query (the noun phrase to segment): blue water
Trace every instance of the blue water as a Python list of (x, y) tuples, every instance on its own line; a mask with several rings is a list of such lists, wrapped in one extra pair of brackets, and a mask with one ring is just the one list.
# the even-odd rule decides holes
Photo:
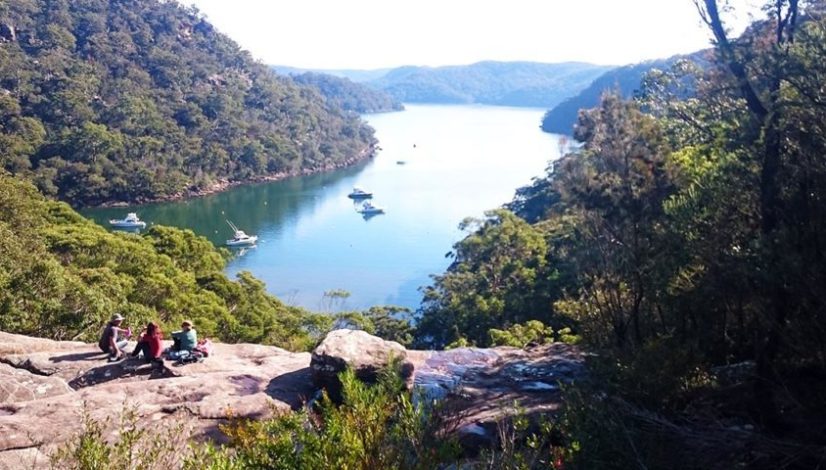
[[(420, 287), (430, 283), (429, 275), (442, 273), (451, 261), (444, 256), (464, 235), (457, 226), (466, 216), (481, 217), (485, 210), (495, 208), (512, 199), (515, 190), (543, 173), (549, 161), (559, 156), (558, 137), (542, 133), (538, 127), (544, 110), (482, 106), (407, 105), (406, 111), (364, 117), (375, 128), (382, 150), (370, 161), (340, 171), (270, 183), (242, 186), (216, 195), (184, 201), (114, 209), (97, 209), (82, 211), (101, 223), (134, 210), (147, 222), (189, 228), (220, 245), (232, 234), (224, 219), (230, 219), (245, 232), (259, 235), (258, 247), (242, 251), (228, 264), (227, 273), (232, 276), (241, 271), (249, 271), (267, 284), (267, 289), (287, 303), (320, 311), (365, 308), (374, 305), (399, 305), (416, 309), (421, 301)], [(386, 209), (386, 213), (365, 220), (346, 196), (357, 185), (375, 192), (373, 203)], [(324, 292), (341, 288), (351, 295), (344, 300), (325, 298)]]

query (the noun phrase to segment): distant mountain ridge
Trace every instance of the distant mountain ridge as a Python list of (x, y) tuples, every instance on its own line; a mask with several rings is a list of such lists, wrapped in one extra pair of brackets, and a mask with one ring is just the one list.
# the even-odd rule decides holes
[[(406, 66), (390, 69), (370, 70), (333, 70), (315, 71), (348, 78), (386, 92), (399, 101), (414, 103), (469, 104), (473, 103), (508, 106), (539, 107), (552, 107), (585, 88), (596, 78), (614, 67), (578, 62), (555, 63), (483, 61), (468, 65), (445, 66), (439, 67)], [(279, 73), (295, 74), (306, 70), (280, 66), (274, 66)]]
[(597, 78), (588, 86), (575, 95), (571, 96), (555, 106), (544, 115), (542, 122), (542, 129), (547, 132), (558, 134), (571, 134), (578, 117), (579, 110), (592, 108), (597, 106), (602, 94), (610, 90), (617, 90), (625, 97), (631, 97), (640, 89), (643, 79), (647, 73), (654, 69), (667, 70), (681, 59), (688, 59), (700, 64), (708, 62), (707, 56), (711, 50), (702, 50), (688, 55), (678, 55), (663, 59), (658, 59), (619, 67), (608, 71)]
[(270, 67), (280, 74), (285, 75), (298, 75), (309, 72), (330, 75), (338, 77), (345, 78), (358, 83), (371, 81), (382, 77), (392, 70), (392, 68), (372, 69), (367, 70), (355, 69), (317, 69), (301, 68), (286, 66), (274, 65)]

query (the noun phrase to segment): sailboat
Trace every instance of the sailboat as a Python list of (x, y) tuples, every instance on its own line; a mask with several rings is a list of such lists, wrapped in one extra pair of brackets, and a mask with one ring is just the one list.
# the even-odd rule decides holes
[(227, 222), (234, 232), (234, 238), (226, 240), (226, 245), (232, 247), (247, 246), (254, 245), (257, 241), (258, 237), (254, 235), (248, 235), (244, 232), (236, 227), (231, 221), (227, 220)]

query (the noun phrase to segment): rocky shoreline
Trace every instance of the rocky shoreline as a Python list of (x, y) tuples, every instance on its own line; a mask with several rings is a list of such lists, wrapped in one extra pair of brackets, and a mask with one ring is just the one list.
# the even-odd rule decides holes
[(377, 144), (365, 148), (356, 156), (337, 163), (311, 168), (307, 168), (295, 171), (283, 172), (257, 176), (244, 180), (233, 180), (222, 178), (205, 188), (190, 187), (174, 194), (152, 198), (142, 198), (131, 202), (119, 201), (106, 202), (92, 207), (123, 207), (164, 202), (179, 201), (206, 196), (226, 191), (235, 187), (250, 184), (273, 182), (295, 177), (306, 176), (343, 169), (373, 158), (379, 149)]

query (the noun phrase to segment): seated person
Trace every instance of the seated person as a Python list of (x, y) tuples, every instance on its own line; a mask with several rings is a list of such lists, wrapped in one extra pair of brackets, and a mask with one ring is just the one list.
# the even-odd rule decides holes
[(115, 361), (124, 357), (124, 349), (128, 343), (127, 338), (131, 335), (131, 331), (120, 327), (124, 319), (122, 315), (118, 314), (114, 314), (103, 331), (99, 341), (99, 348), (104, 352), (109, 353), (109, 361)]
[(178, 331), (172, 333), (173, 345), (168, 355), (170, 359), (176, 359), (190, 355), (197, 344), (197, 334), (190, 320), (186, 320), (181, 324), (182, 330)]
[(138, 340), (138, 342), (132, 354), (133, 357), (137, 357), (142, 351), (145, 362), (157, 361), (161, 357), (162, 349), (162, 332), (155, 323), (150, 322), (142, 332)]

